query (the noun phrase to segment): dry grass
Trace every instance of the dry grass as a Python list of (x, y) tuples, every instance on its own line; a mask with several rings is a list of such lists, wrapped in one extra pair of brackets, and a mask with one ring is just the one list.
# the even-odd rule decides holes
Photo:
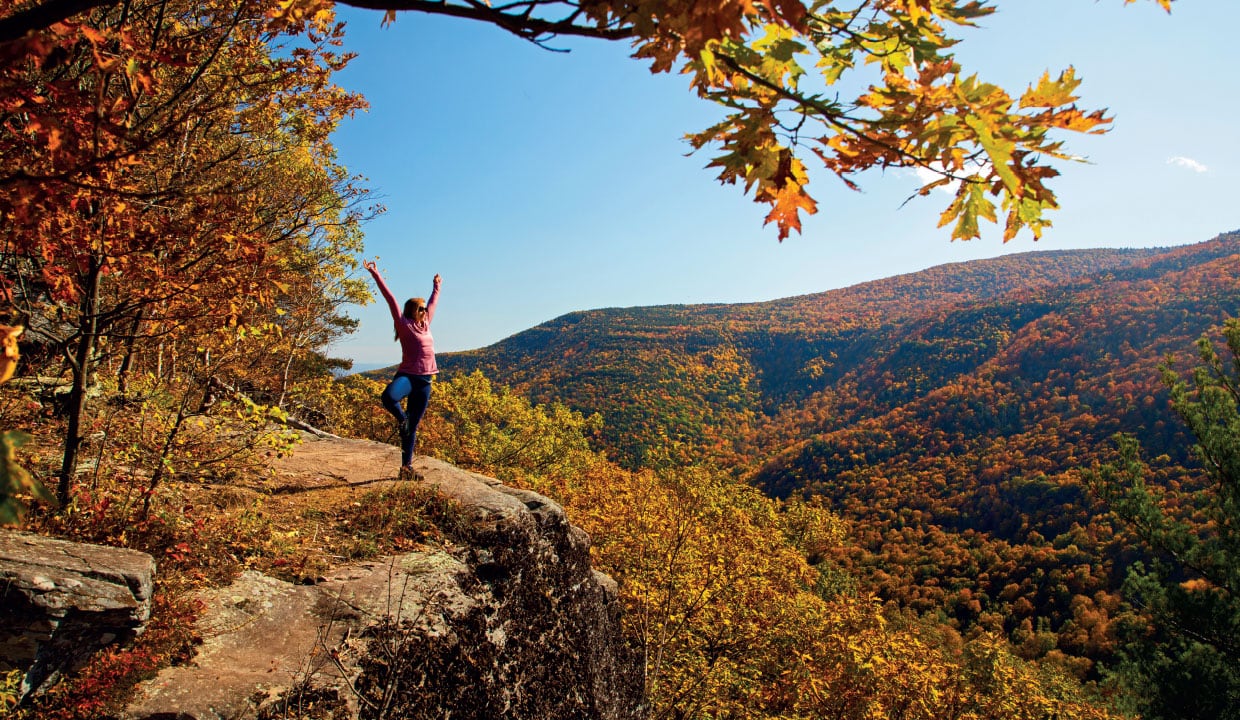
[(141, 514), (143, 479), (119, 473), (79, 487), (73, 506), (65, 512), (38, 511), (32, 515), (29, 529), (43, 534), (139, 549), (153, 554), (160, 563), (160, 573), (183, 575), (195, 586), (224, 584), (243, 569), (255, 569), (291, 582), (314, 583), (336, 565), (445, 542), (440, 526), (451, 522), (453, 511), (443, 498), (415, 483), (395, 480), (395, 448), (378, 443), (348, 440), (311, 440), (297, 447), (290, 457), (273, 457), (265, 476), (218, 482), (184, 477), (161, 486), (146, 517)]

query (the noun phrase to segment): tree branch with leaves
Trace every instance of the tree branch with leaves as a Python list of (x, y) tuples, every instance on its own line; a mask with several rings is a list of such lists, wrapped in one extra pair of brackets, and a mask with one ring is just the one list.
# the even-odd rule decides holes
[[(998, 10), (1000, 3), (981, 0), (767, 0), (743, 3), (676, 0), (523, 0), (495, 4), (474, 0), (340, 0), (340, 4), (383, 11), (383, 22), (392, 22), (403, 12), (436, 14), (489, 23), (547, 49), (560, 36), (632, 42), (635, 57), (649, 62), (652, 72), (678, 71), (690, 75), (694, 89), (703, 98), (727, 108), (723, 121), (688, 136), (693, 148), (715, 150), (709, 166), (718, 168), (720, 182), (742, 185), (755, 201), (769, 206), (766, 222), (776, 224), (780, 240), (801, 229), (802, 216), (817, 212), (817, 202), (808, 190), (811, 158), (855, 190), (857, 175), (871, 168), (918, 168), (939, 176), (916, 191), (918, 196), (955, 182), (954, 198), (941, 215), (940, 226), (951, 225), (953, 239), (979, 237), (981, 219), (997, 223), (1002, 211), (1005, 242), (1027, 227), (1036, 239), (1050, 223), (1047, 215), (1059, 202), (1047, 182), (1059, 174), (1052, 162), (1080, 160), (1065, 147), (1061, 133), (1105, 133), (1111, 119), (1102, 111), (1077, 107), (1079, 81), (1072, 68), (1044, 75), (1018, 95), (986, 82), (957, 63), (953, 51), (958, 33)], [(75, 32), (72, 18), (116, 6), (119, 0), (46, 0), (21, 4), (0, 21), (0, 57), (42, 52), (52, 38)], [(334, 0), (266, 0), (266, 17), (272, 29), (303, 29), (331, 21)], [(838, 90), (856, 77), (869, 86), (853, 98), (841, 97)], [(1172, 0), (1151, 0), (1170, 12)]]

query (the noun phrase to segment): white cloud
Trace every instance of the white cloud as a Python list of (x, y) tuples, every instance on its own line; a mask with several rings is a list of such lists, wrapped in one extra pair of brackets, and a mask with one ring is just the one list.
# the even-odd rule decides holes
[[(942, 175), (927, 167), (916, 167), (911, 169), (922, 185), (928, 184), (941, 179)], [(959, 181), (954, 181), (939, 186), (934, 190), (954, 195), (959, 185)]]
[(1176, 156), (1168, 159), (1167, 164), (1175, 165), (1181, 167), (1186, 168), (1198, 173), (1204, 173), (1208, 171), (1208, 167), (1194, 159), (1182, 156)]

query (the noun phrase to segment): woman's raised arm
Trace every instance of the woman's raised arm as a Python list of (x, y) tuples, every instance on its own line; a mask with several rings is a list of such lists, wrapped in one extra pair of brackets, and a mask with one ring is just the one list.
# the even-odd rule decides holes
[(375, 281), (380, 292), (386, 301), (394, 321), (398, 321), (401, 316), (401, 311), (395, 298), (385, 283), (374, 261), (366, 260), (363, 264), (364, 268), (370, 272)]
[(441, 283), (441, 276), (437, 273), (433, 279), (433, 287), (432, 292), (427, 302), (427, 315), (426, 320), (428, 324), (432, 321), (437, 304)]

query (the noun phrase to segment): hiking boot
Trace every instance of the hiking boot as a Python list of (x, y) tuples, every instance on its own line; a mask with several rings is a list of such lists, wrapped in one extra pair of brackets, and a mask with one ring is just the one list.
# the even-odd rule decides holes
[(402, 481), (414, 480), (414, 472), (412, 466), (402, 466), (399, 471), (398, 479)]
[(406, 419), (399, 424), (399, 435), (402, 445), (408, 444), (412, 436), (413, 430), (412, 420), (406, 416)]

